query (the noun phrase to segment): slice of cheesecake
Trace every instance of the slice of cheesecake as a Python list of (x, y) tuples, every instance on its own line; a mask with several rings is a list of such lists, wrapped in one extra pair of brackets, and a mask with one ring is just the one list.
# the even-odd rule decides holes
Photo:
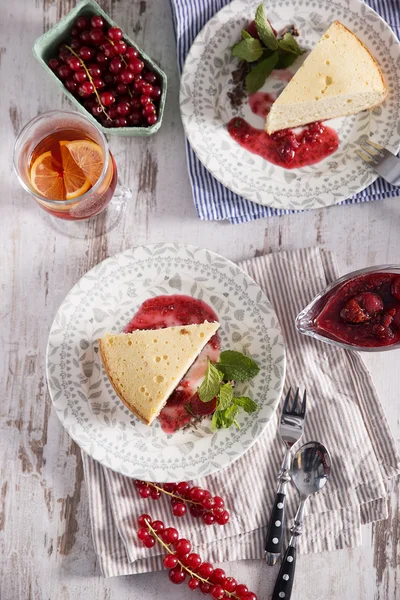
[(105, 370), (114, 389), (124, 404), (145, 424), (150, 425), (158, 415), (172, 393), (209, 340), (219, 328), (219, 323), (204, 322), (203, 324), (171, 327), (155, 330), (137, 330), (128, 334), (107, 334), (99, 340), (100, 353)]
[(336, 20), (322, 37), (272, 106), (266, 120), (266, 130), (268, 134), (279, 130), (300, 126), (309, 123), (357, 113), (381, 104), (387, 94), (387, 88), (379, 66), (364, 44), (352, 32)]

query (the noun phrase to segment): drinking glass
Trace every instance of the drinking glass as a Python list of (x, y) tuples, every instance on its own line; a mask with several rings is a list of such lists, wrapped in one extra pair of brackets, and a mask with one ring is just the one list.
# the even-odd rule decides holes
[[(126, 186), (117, 186), (117, 167), (104, 135), (85, 116), (69, 111), (51, 111), (42, 114), (30, 121), (18, 135), (14, 146), (13, 159), (14, 169), (23, 188), (31, 194), (42, 209), (51, 215), (53, 226), (59, 231), (73, 237), (97, 236), (110, 230), (117, 224), (123, 213), (128, 199), (132, 197), (131, 191)], [(56, 143), (64, 137), (67, 132), (69, 140), (88, 140), (98, 145), (102, 151), (103, 166), (99, 177), (89, 190), (75, 198), (67, 200), (51, 199), (40, 194), (31, 182), (31, 165), (35, 150), (44, 139)]]

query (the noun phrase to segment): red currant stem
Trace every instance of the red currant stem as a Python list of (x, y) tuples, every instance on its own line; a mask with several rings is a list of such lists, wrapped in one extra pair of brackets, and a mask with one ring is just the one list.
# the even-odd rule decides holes
[[(123, 55), (119, 54), (120, 57), (122, 61), (125, 65), (127, 68), (128, 64), (124, 58)], [(106, 36), (107, 41), (111, 43), (113, 47), (115, 44), (111, 39)], [(132, 97), (132, 93), (129, 87), (128, 88), (128, 92), (130, 97)]]
[(166, 494), (183, 502), (187, 502), (192, 504), (201, 505), (201, 503), (200, 502), (192, 501), (194, 500), (184, 498), (171, 492), (166, 491), (165, 489), (158, 486), (155, 483), (151, 482), (146, 482), (147, 484), (148, 485), (153, 487), (162, 493)]
[(66, 45), (67, 49), (76, 57), (78, 58), (88, 77), (93, 86), (95, 95), (96, 95), (98, 102), (103, 112), (106, 116), (108, 120), (112, 120), (111, 119), (107, 113), (102, 103), (101, 102), (100, 97), (95, 86), (93, 82), (93, 80), (84, 62), (79, 56), (70, 46)]
[[(197, 579), (202, 582), (210, 585), (214, 585), (209, 579), (205, 579), (195, 572), (190, 569), (185, 565), (176, 557), (179, 565), (180, 565), (181, 569), (185, 570), (190, 576)], [(176, 556), (169, 546), (161, 539), (153, 528), (148, 520), (145, 520), (145, 523), (151, 533), (156, 539), (166, 550), (170, 554)], [(226, 594), (232, 598), (238, 600), (242, 600), (237, 596), (234, 593), (225, 591)]]

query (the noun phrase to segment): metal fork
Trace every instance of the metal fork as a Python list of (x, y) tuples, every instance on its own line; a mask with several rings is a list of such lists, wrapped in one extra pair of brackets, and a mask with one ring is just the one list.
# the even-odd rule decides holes
[(265, 557), (268, 565), (275, 565), (281, 554), (284, 529), (286, 490), (287, 485), (290, 480), (291, 456), (291, 448), (302, 438), (305, 423), (306, 411), (306, 389), (304, 393), (301, 405), (298, 408), (299, 400), (299, 388), (297, 388), (291, 409), (288, 408), (291, 397), (291, 387), (286, 396), (282, 411), (279, 432), (281, 438), (286, 447), (286, 451), (278, 477), (278, 487), (270, 518), (267, 535), (265, 543)]
[(356, 150), (356, 152), (361, 159), (372, 167), (380, 176), (393, 185), (400, 186), (400, 159), (391, 152), (377, 143), (367, 139), (361, 146), (362, 150)]

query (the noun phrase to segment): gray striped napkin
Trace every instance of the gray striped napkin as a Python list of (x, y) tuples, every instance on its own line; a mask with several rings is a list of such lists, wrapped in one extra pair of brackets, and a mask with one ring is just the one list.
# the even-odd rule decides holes
[[(308, 396), (308, 419), (303, 442), (318, 439), (331, 451), (334, 466), (331, 480), (321, 493), (310, 499), (305, 524), (305, 534), (300, 539), (299, 551), (303, 553), (318, 552), (354, 547), (361, 543), (361, 525), (387, 518), (386, 493), (388, 481), (400, 472), (400, 459), (385, 416), (368, 372), (359, 355), (326, 345), (297, 333), (294, 327), (294, 317), (317, 293), (338, 276), (332, 253), (313, 248), (299, 251), (276, 253), (242, 262), (240, 266), (265, 290), (278, 315), (287, 345), (287, 382), (293, 386), (307, 387)], [(274, 494), (283, 448), (277, 436), (279, 408), (264, 434), (243, 457), (221, 472), (200, 480), (195, 483), (225, 498), (232, 520), (225, 526), (208, 526), (190, 516), (178, 520), (172, 517), (168, 500), (164, 497), (157, 501), (139, 499), (132, 480), (111, 471), (83, 453), (83, 461), (89, 501), (94, 545), (102, 572), (106, 577), (146, 572), (162, 568), (162, 556), (157, 545), (151, 550), (143, 548), (136, 538), (136, 518), (142, 511), (177, 527), (181, 535), (190, 539), (198, 552), (206, 559), (215, 562), (262, 558), (267, 521)], [(294, 488), (289, 488), (287, 515), (294, 515), (298, 498)]]

